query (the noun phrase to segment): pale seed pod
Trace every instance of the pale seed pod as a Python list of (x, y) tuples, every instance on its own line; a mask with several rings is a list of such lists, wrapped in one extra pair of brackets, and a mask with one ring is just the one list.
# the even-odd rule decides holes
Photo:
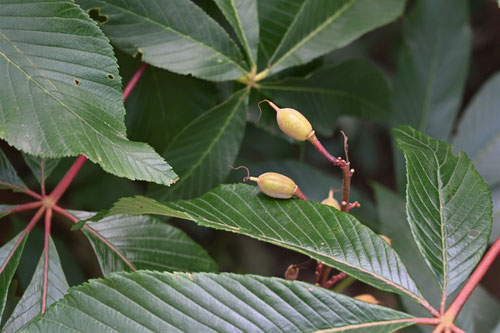
[(278, 173), (268, 172), (263, 174), (258, 177), (249, 177), (250, 180), (257, 182), (260, 189), (263, 193), (271, 197), (281, 199), (289, 199), (295, 194), (298, 187), (293, 180), (285, 176)]
[(314, 135), (314, 131), (309, 121), (299, 111), (290, 108), (286, 108), (280, 109), (273, 103), (267, 100), (263, 100), (270, 104), (277, 113), (277, 122), (280, 129), (286, 134), (292, 138), (298, 141), (304, 141), (310, 139)]
[(293, 264), (289, 266), (288, 267), (285, 272), (284, 276), (286, 280), (295, 280), (298, 278), (300, 270), (298, 266)]
[(369, 294), (361, 294), (359, 295), (354, 297), (354, 299), (355, 299), (369, 303), (374, 304), (380, 304), (380, 303), (373, 295)]
[(384, 235), (380, 234), (379, 235), (380, 237), (384, 239), (389, 246), (392, 246), (392, 240), (388, 237)]
[(331, 206), (337, 209), (338, 210), (340, 210), (340, 206), (338, 201), (333, 197), (333, 189), (330, 189), (329, 193), (328, 198), (324, 199), (321, 203), (322, 204)]

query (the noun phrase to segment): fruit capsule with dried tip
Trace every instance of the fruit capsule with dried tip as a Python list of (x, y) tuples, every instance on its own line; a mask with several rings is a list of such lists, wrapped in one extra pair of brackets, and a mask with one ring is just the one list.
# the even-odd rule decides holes
[(271, 197), (281, 199), (288, 199), (295, 195), (298, 187), (293, 180), (285, 176), (278, 173), (268, 172), (263, 174), (258, 177), (250, 177), (247, 179), (257, 182), (260, 189), (263, 193)]
[(330, 189), (329, 193), (328, 198), (324, 199), (321, 203), (322, 204), (331, 206), (337, 209), (338, 210), (340, 210), (340, 206), (338, 201), (333, 197), (333, 189)]
[(292, 138), (298, 141), (304, 141), (309, 139), (314, 136), (314, 131), (309, 121), (298, 111), (294, 109), (290, 108), (280, 108), (276, 106), (272, 101), (265, 100), (277, 113), (277, 122), (280, 129), (286, 134)]
[(374, 304), (378, 304), (380, 303), (373, 295), (369, 294), (361, 294), (359, 295), (354, 297), (355, 299), (369, 303)]

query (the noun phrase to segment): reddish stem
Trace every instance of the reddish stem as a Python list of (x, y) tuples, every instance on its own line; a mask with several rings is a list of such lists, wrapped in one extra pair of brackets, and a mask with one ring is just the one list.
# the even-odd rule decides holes
[(42, 196), (35, 192), (34, 192), (27, 188), (22, 187), (8, 183), (0, 181), (0, 185), (4, 186), (16, 191), (22, 192), (34, 198), (41, 200), (42, 198)]
[[(98, 238), (105, 244), (121, 258), (133, 271), (136, 271), (136, 269), (132, 263), (112, 244), (95, 230), (89, 226), (85, 224), (84, 228), (93, 234)], [(56, 205), (54, 205), (53, 210), (66, 217), (72, 221), (76, 223), (77, 222), (79, 222), (79, 219), (68, 212), (64, 209)]]
[(53, 204), (57, 203), (60, 198), (64, 193), (75, 177), (80, 169), (83, 165), (87, 158), (83, 155), (80, 155), (61, 180), (49, 196), (53, 200)]
[(415, 318), (410, 320), (413, 321), (417, 324), (428, 325), (432, 325), (434, 326), (439, 324), (440, 322), (441, 321), (437, 318)]
[(124, 98), (125, 101), (129, 96), (132, 91), (135, 87), (144, 73), (148, 66), (148, 64), (146, 63), (142, 63), (140, 67), (138, 69), (134, 74), (126, 86), (123, 92)]
[(486, 273), (500, 252), (500, 238), (499, 236), (492, 246), (483, 258), (472, 274), (467, 282), (444, 314), (444, 318), (452, 323), (456, 318), (460, 312), (465, 303), (468, 299), (474, 290)]
[(324, 264), (318, 261), (315, 273), (315, 284), (318, 285), (320, 284), (320, 280), (324, 266)]
[(46, 209), (45, 218), (45, 224), (44, 247), (44, 267), (43, 282), (42, 299), (42, 303), (41, 314), (44, 314), (46, 309), (47, 291), (48, 276), (49, 262), (49, 246), (51, 225), (52, 213), (52, 209)]
[(28, 210), (40, 207), (41, 205), (42, 207), (42, 202), (40, 201), (34, 201), (36, 202), (32, 202), (15, 206), (15, 207), (0, 212), (0, 215), (5, 214), (10, 214)]
[(327, 288), (327, 289), (331, 287), (339, 281), (347, 277), (347, 274), (346, 274), (342, 272), (340, 273), (335, 275), (323, 284), (322, 283), (322, 287)]
[(298, 198), (298, 199), (305, 200), (309, 200), (309, 198), (303, 194), (303, 193), (298, 186), (297, 187), (294, 193), (294, 196)]
[(45, 207), (42, 206), (36, 213), (23, 231), (21, 235), (16, 242), (13, 248), (8, 255), (5, 261), (1, 267), (0, 272), (1, 274), (9, 262), (16, 250), (23, 240), (26, 235), (33, 229), (36, 224), (40, 219), (44, 213)]
[[(343, 177), (342, 196), (341, 211), (348, 212), (355, 207), (359, 207), (359, 203), (356, 202), (351, 204), (349, 202), (349, 198), (351, 179), (355, 169), (350, 169), (350, 163), (348, 160), (344, 160), (340, 158), (336, 158), (327, 151), (316, 136), (314, 133), (309, 140), (313, 145), (332, 165), (337, 166), (341, 169)], [(347, 138), (343, 132), (344, 136), (344, 148), (346, 155), (346, 159), (348, 159), (348, 153)]]

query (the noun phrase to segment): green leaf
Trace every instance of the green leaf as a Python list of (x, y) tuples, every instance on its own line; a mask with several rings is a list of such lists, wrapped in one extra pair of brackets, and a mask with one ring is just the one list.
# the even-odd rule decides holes
[(98, 9), (99, 14), (106, 17), (106, 23), (99, 25), (103, 31), (119, 49), (131, 55), (135, 56), (140, 53), (144, 61), (158, 67), (182, 74), (191, 74), (198, 77), (210, 80), (219, 81), (236, 79), (244, 75), (248, 68), (237, 46), (231, 39), (225, 30), (200, 8), (189, 0), (145, 0), (138, 2), (134, 0), (78, 0), (77, 2), (87, 11)]
[(396, 75), (394, 80), (393, 107), (396, 124), (410, 125), (419, 130), (439, 139), (447, 139), (451, 130), (461, 102), (468, 66), (471, 49), (471, 33), (469, 25), (468, 0), (418, 0), (404, 21), (403, 30), (403, 44), (399, 54)]
[(212, 108), (216, 103), (216, 89), (211, 83), (191, 77), (176, 74), (156, 68), (149, 68), (146, 72), (125, 103), (127, 110), (127, 125), (129, 137), (134, 140), (147, 142), (159, 151), (164, 151), (167, 146), (180, 131), (203, 112)]
[[(0, 248), (0, 319), (5, 307), (9, 286), (19, 263), (19, 262), (27, 237), (24, 237), (16, 248), (16, 245), (19, 240), (21, 236), (21, 232), (20, 234)], [(6, 263), (7, 259), (9, 261)]]
[(9, 188), (26, 188), (26, 186), (17, 173), (5, 154), (0, 148), (0, 189)]
[(233, 28), (248, 57), (251, 66), (256, 68), (259, 36), (259, 25), (257, 11), (257, 0), (215, 0), (215, 2)]
[(441, 288), (445, 297), (449, 295), (461, 285), (478, 263), (487, 245), (492, 225), (492, 203), (488, 186), (475, 170), (472, 163), (463, 152), (458, 156), (453, 155), (451, 145), (431, 138), (407, 126), (401, 126), (393, 131), (399, 148), (404, 151), (407, 162), (407, 210), (410, 227), (419, 249)]
[(256, 186), (242, 184), (222, 185), (197, 199), (160, 204), (154, 200), (145, 197), (121, 198), (110, 211), (114, 214), (158, 214), (192, 220), (202, 226), (238, 233), (303, 253), (330, 266), (334, 267), (362, 281), (381, 289), (406, 295), (420, 303), (425, 303), (411, 278), (395, 252), (388, 246), (386, 242), (367, 227), (363, 225), (351, 215), (339, 211), (331, 207), (312, 202), (294, 199), (286, 200), (276, 200), (263, 195)]
[(402, 12), (406, 1), (400, 0), (381, 0), (377, 1), (367, 0), (306, 0), (301, 7), (270, 60), (268, 65), (271, 73), (276, 73), (286, 68), (307, 63), (315, 58), (346, 45), (367, 32), (395, 20)]
[(466, 152), (473, 162), (476, 169), (490, 186), (493, 187), (500, 184), (500, 175), (499, 171), (500, 159), (500, 114), (499, 109), (500, 101), (500, 97), (498, 93), (500, 90), (500, 72), (497, 72), (494, 76), (487, 81), (481, 88), (465, 111), (464, 115), (459, 124), (457, 134), (453, 141), (454, 146), (458, 149)]
[(274, 52), (303, 4), (304, 0), (280, 0), (262, 1), (258, 0), (258, 11), (260, 32), (259, 41), (259, 52), (260, 50), (259, 62), (264, 59), (263, 68), (267, 64), (271, 56)]
[[(135, 269), (146, 269), (162, 271), (218, 271), (217, 265), (204, 249), (187, 236), (183, 231), (152, 217), (119, 215), (105, 218), (97, 222), (88, 222), (83, 230), (90, 242), (97, 256), (103, 274), (107, 275), (114, 271), (131, 270), (131, 267), (124, 261), (127, 260)], [(89, 218), (95, 213), (85, 212), (72, 212), (81, 219)]]
[(122, 177), (149, 181), (167, 185), (172, 183), (178, 178), (168, 164), (148, 145), (127, 140), (123, 119), (125, 113), (121, 88), (121, 81), (113, 51), (108, 41), (92, 20), (76, 5), (70, 2), (35, 0), (28, 4), (14, 3), (0, 6), (0, 77), (6, 78), (0, 88), (0, 137), (5, 139), (12, 145), (26, 153), (47, 158), (84, 155), (101, 166), (106, 171)]
[[(391, 239), (393, 248), (400, 256), (402, 261), (408, 268), (410, 274), (417, 284), (424, 297), (429, 303), (437, 308), (440, 306), (441, 298), (441, 291), (439, 286), (432, 274), (424, 259), (420, 254), (408, 224), (407, 219), (405, 202), (402, 197), (391, 191), (379, 185), (375, 184), (374, 189), (379, 213), (380, 233), (386, 235)], [(475, 316), (479, 317), (474, 309), (471, 309), (470, 304), (473, 297), (475, 302), (480, 296), (479, 288), (476, 289), (469, 300), (461, 311), (455, 322), (460, 328), (467, 332), (474, 332), (474, 326), (478, 323), (479, 319), (475, 320)], [(418, 317), (423, 317), (428, 316), (428, 312), (413, 302), (405, 298), (401, 298), (403, 307), (409, 313)], [(486, 332), (489, 330), (479, 330), (477, 332)], [(424, 332), (430, 332), (430, 330), (424, 330)], [(450, 301), (454, 298), (449, 297)]]
[[(37, 157), (26, 153), (22, 153), (23, 158), (27, 165), (30, 169), (40, 184), (46, 180), (50, 175), (55, 168), (56, 168), (60, 161), (60, 159), (46, 159)], [(43, 165), (43, 173), (42, 170), (42, 163)]]
[(66, 297), (30, 326), (27, 332), (61, 332), (72, 329), (82, 332), (133, 332), (142, 331), (165, 332), (314, 332), (319, 330), (369, 332), (389, 332), (414, 324), (413, 317), (401, 312), (363, 302), (305, 283), (258, 276), (227, 274), (175, 274), (144, 271), (135, 273), (118, 273), (105, 280), (92, 280), (87, 284), (74, 288)]
[(246, 110), (248, 99), (248, 90), (240, 90), (223, 103), (203, 114), (188, 125), (174, 138), (168, 147), (165, 154), (181, 177), (178, 183), (170, 189), (154, 187), (154, 195), (164, 200), (186, 199), (198, 196), (213, 188), (223, 182), (231, 170), (230, 167), (234, 162), (239, 151), (240, 145), (244, 135), (246, 120)]
[(296, 78), (290, 77), (280, 81), (271, 82), (265, 81), (260, 86), (263, 93), (271, 97), (272, 101), (282, 107), (290, 107), (298, 110), (307, 117), (316, 131), (324, 135), (331, 136), (337, 119), (340, 115), (348, 115), (371, 120), (386, 120), (389, 113), (389, 89), (382, 73), (374, 66), (365, 60), (351, 59), (337, 65), (320, 68), (303, 78)]
[[(45, 256), (43, 252), (39, 261), (31, 281), (11, 316), (3, 328), (3, 332), (16, 332), (24, 327), (36, 317), (41, 314), (43, 293)], [(50, 239), (48, 270), (47, 283), (46, 306), (48, 307), (55, 302), (62, 298), (67, 291), (69, 287), (64, 274), (57, 251), (52, 239)]]

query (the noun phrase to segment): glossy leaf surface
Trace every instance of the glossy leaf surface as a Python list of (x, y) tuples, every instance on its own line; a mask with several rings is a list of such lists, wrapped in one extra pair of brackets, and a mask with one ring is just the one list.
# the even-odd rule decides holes
[(110, 212), (118, 214), (157, 214), (183, 218), (194, 221), (200, 225), (242, 234), (300, 252), (307, 255), (381, 289), (406, 295), (419, 302), (424, 302), (420, 297), (420, 293), (395, 252), (389, 247), (385, 241), (350, 215), (339, 211), (331, 207), (312, 202), (294, 199), (286, 200), (272, 199), (260, 193), (257, 187), (241, 184), (222, 185), (199, 198), (187, 201), (180, 201), (161, 204), (154, 200), (145, 197), (123, 198), (116, 203)]
[(136, 273), (118, 273), (105, 280), (93, 280), (72, 290), (69, 295), (31, 325), (26, 332), (65, 332), (70, 329), (86, 332), (135, 332), (140, 331), (173, 332), (312, 332), (323, 330), (330, 332), (346, 331), (359, 332), (390, 332), (412, 324), (412, 316), (387, 308), (362, 302), (303, 282), (293, 282), (280, 279), (248, 275), (223, 274), (219, 275), (199, 273), (195, 274), (167, 273), (141, 271)]
[(244, 75), (248, 68), (237, 46), (223, 29), (207, 14), (190, 0), (148, 0), (139, 2), (134, 0), (78, 0), (79, 4), (87, 11), (99, 9), (99, 15), (105, 17), (105, 23), (100, 26), (103, 31), (119, 49), (131, 55), (135, 56), (140, 53), (144, 62), (181, 74), (190, 74), (205, 79), (217, 81), (235, 79)]
[(268, 65), (271, 69), (271, 73), (276, 73), (286, 68), (307, 63), (315, 58), (346, 45), (370, 30), (386, 24), (395, 19), (402, 13), (406, 1), (398, 0), (381, 0), (377, 1), (365, 0), (306, 0), (297, 13), (271, 58)]

